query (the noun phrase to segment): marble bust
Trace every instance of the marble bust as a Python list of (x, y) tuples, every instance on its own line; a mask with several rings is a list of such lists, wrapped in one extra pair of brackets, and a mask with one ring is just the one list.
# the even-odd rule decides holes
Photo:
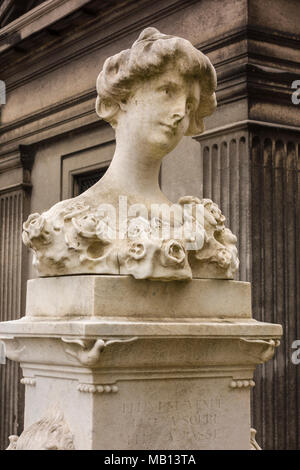
[(96, 113), (115, 129), (116, 149), (111, 165), (102, 179), (78, 197), (60, 202), (42, 214), (31, 214), (23, 226), (23, 241), (34, 253), (33, 262), (40, 276), (55, 276), (80, 273), (131, 275), (138, 279), (167, 280), (183, 280), (195, 277), (231, 279), (238, 266), (236, 238), (224, 224), (225, 218), (215, 203), (208, 199), (201, 200), (192, 196), (184, 196), (175, 204), (167, 199), (159, 187), (158, 180), (159, 170), (163, 157), (175, 148), (183, 136), (199, 135), (204, 129), (203, 119), (214, 111), (216, 104), (216, 73), (210, 61), (188, 41), (179, 37), (164, 35), (154, 28), (146, 28), (130, 48), (107, 59), (97, 79)]

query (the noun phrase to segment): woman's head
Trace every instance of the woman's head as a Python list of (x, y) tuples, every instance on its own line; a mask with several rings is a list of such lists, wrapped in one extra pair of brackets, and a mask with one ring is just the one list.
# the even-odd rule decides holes
[(117, 126), (120, 106), (129, 99), (140, 83), (145, 84), (148, 80), (161, 74), (171, 66), (188, 80), (195, 80), (199, 82), (201, 91), (199, 106), (191, 113), (190, 123), (185, 135), (193, 135), (201, 133), (204, 129), (203, 118), (211, 114), (216, 106), (215, 90), (216, 86), (216, 76), (215, 71), (208, 58), (199, 51), (188, 41), (178, 37), (164, 35), (154, 28), (147, 28), (140, 35), (131, 48), (123, 51), (107, 59), (102, 70), (97, 79), (97, 89), (98, 95), (96, 103), (96, 110), (99, 116), (110, 123), (113, 127)]

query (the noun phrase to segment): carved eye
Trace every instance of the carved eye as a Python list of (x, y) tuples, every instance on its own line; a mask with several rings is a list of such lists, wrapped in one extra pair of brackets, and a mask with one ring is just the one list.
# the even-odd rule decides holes
[(160, 88), (160, 91), (165, 95), (170, 95), (171, 93), (171, 88), (168, 86), (164, 86)]
[(192, 100), (188, 100), (186, 104), (186, 111), (189, 112), (193, 110), (193, 104)]

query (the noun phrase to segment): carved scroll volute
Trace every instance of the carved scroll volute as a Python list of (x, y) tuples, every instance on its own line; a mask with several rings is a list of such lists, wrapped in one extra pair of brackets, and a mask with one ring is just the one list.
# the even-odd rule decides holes
[(19, 340), (12, 336), (2, 336), (1, 335), (0, 340), (4, 342), (5, 346), (5, 354), (8, 359), (19, 362), (21, 361), (21, 356), (25, 349), (25, 346), (21, 346)]
[(65, 346), (65, 352), (79, 361), (82, 365), (90, 367), (96, 366), (104, 349), (108, 346), (115, 343), (124, 343), (131, 342), (137, 340), (137, 337), (134, 337), (126, 339), (113, 339), (107, 340), (99, 339), (85, 340), (78, 338), (73, 338), (61, 337), (63, 342), (72, 345), (69, 347)]
[(277, 339), (272, 339), (266, 340), (260, 339), (240, 338), (240, 349), (247, 354), (250, 358), (254, 360), (257, 364), (266, 362), (272, 358), (275, 352), (275, 348), (280, 345), (280, 341)]

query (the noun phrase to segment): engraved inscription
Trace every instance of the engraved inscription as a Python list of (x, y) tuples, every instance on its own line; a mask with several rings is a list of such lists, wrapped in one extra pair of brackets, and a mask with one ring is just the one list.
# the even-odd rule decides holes
[(150, 411), (159, 412), (184, 411), (191, 411), (198, 412), (204, 410), (208, 410), (221, 409), (221, 398), (217, 397), (218, 398), (207, 399), (203, 399), (179, 401), (172, 401), (174, 400), (166, 401), (153, 401), (149, 402), (145, 401), (127, 402), (122, 402), (122, 413), (132, 415), (139, 413)]
[(221, 437), (222, 430), (217, 427), (221, 423), (220, 414), (222, 411), (222, 403), (220, 397), (208, 399), (185, 400), (181, 401), (177, 400), (135, 401), (127, 401), (122, 403), (122, 414), (127, 417), (137, 431), (134, 436), (128, 436), (128, 445), (140, 445), (146, 442), (153, 441), (153, 435), (161, 442), (163, 441), (166, 445), (172, 446), (172, 442), (197, 442), (202, 443), (214, 441)]

